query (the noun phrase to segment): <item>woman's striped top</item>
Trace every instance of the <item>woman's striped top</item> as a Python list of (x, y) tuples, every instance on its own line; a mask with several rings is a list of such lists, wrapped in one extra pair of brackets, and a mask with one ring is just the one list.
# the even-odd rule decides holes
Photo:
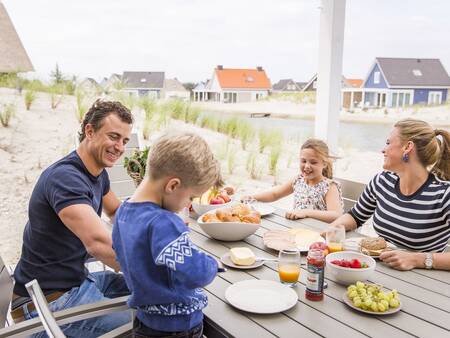
[(416, 251), (430, 251), (441, 252), (445, 249), (450, 236), (450, 182), (439, 180), (434, 174), (430, 174), (427, 180), (414, 194), (407, 196), (403, 195), (399, 188), (399, 177), (393, 173), (385, 171), (375, 176), (366, 187), (358, 201), (349, 213), (356, 221), (359, 227), (373, 215), (373, 226), (378, 235), (395, 244)]

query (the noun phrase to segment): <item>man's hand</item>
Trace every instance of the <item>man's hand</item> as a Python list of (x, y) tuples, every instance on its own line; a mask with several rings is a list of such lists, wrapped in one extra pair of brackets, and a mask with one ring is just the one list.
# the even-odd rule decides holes
[(294, 220), (306, 218), (308, 217), (307, 212), (307, 210), (293, 210), (286, 212), (286, 213), (285, 217), (288, 219)]
[(417, 267), (422, 267), (423, 264), (419, 264), (424, 261), (424, 254), (420, 253), (411, 252), (400, 250), (391, 250), (389, 251), (385, 251), (380, 254), (380, 259), (389, 266), (394, 269), (406, 271), (406, 270), (410, 270)]

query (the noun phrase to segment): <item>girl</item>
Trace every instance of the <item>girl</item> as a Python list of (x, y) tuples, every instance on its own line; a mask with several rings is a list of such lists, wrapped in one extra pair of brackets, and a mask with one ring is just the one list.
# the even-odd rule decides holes
[(299, 219), (308, 217), (327, 222), (332, 222), (338, 218), (343, 212), (343, 200), (340, 185), (332, 179), (332, 163), (328, 148), (325, 142), (317, 139), (309, 139), (302, 145), (300, 153), (300, 174), (296, 177), (282, 185), (267, 191), (250, 196), (244, 197), (244, 199), (252, 199), (263, 202), (272, 202), (294, 193), (294, 203), (293, 210), (286, 213), (286, 218), (291, 219)]

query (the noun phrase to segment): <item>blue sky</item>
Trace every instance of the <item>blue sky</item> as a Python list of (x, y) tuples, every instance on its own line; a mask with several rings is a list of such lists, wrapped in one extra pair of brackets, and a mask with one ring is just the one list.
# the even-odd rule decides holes
[[(319, 0), (98, 0), (2, 0), (27, 50), (39, 77), (46, 78), (57, 62), (63, 71), (83, 77), (90, 76), (97, 79), (127, 70), (165, 71), (168, 77), (176, 77), (182, 81), (199, 81), (209, 77), (217, 64), (239, 68), (263, 66), (273, 83), (282, 78), (293, 78), (298, 81), (306, 81), (316, 72), (318, 55), (319, 15)], [(407, 0), (347, 0), (344, 48), (344, 76), (363, 79), (376, 56), (391, 57), (428, 57), (439, 58), (450, 72), (450, 0)]]

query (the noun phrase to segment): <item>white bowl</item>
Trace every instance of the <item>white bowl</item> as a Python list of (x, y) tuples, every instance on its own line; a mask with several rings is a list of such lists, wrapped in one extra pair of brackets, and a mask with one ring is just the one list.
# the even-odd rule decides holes
[[(376, 261), (372, 258), (368, 256), (361, 253), (350, 251), (342, 251), (340, 252), (331, 253), (326, 256), (326, 270), (332, 279), (341, 284), (348, 285), (353, 284), (358, 281), (365, 281), (371, 276), (375, 269)], [(331, 261), (338, 260), (343, 259), (348, 260), (357, 259), (362, 263), (365, 263), (369, 266), (366, 268), (353, 268), (341, 267), (337, 265), (331, 263)]]
[(198, 215), (202, 215), (210, 211), (218, 209), (224, 207), (228, 207), (230, 206), (235, 202), (231, 201), (223, 204), (212, 204), (206, 205), (204, 204), (192, 203), (192, 207), (196, 214)]
[(260, 223), (252, 223), (230, 222), (214, 222), (206, 223), (202, 221), (204, 215), (211, 213), (215, 213), (215, 209), (204, 214), (203, 214), (199, 217), (197, 222), (202, 230), (210, 236), (215, 239), (223, 241), (237, 241), (242, 240), (247, 237), (255, 233), (260, 226)]

